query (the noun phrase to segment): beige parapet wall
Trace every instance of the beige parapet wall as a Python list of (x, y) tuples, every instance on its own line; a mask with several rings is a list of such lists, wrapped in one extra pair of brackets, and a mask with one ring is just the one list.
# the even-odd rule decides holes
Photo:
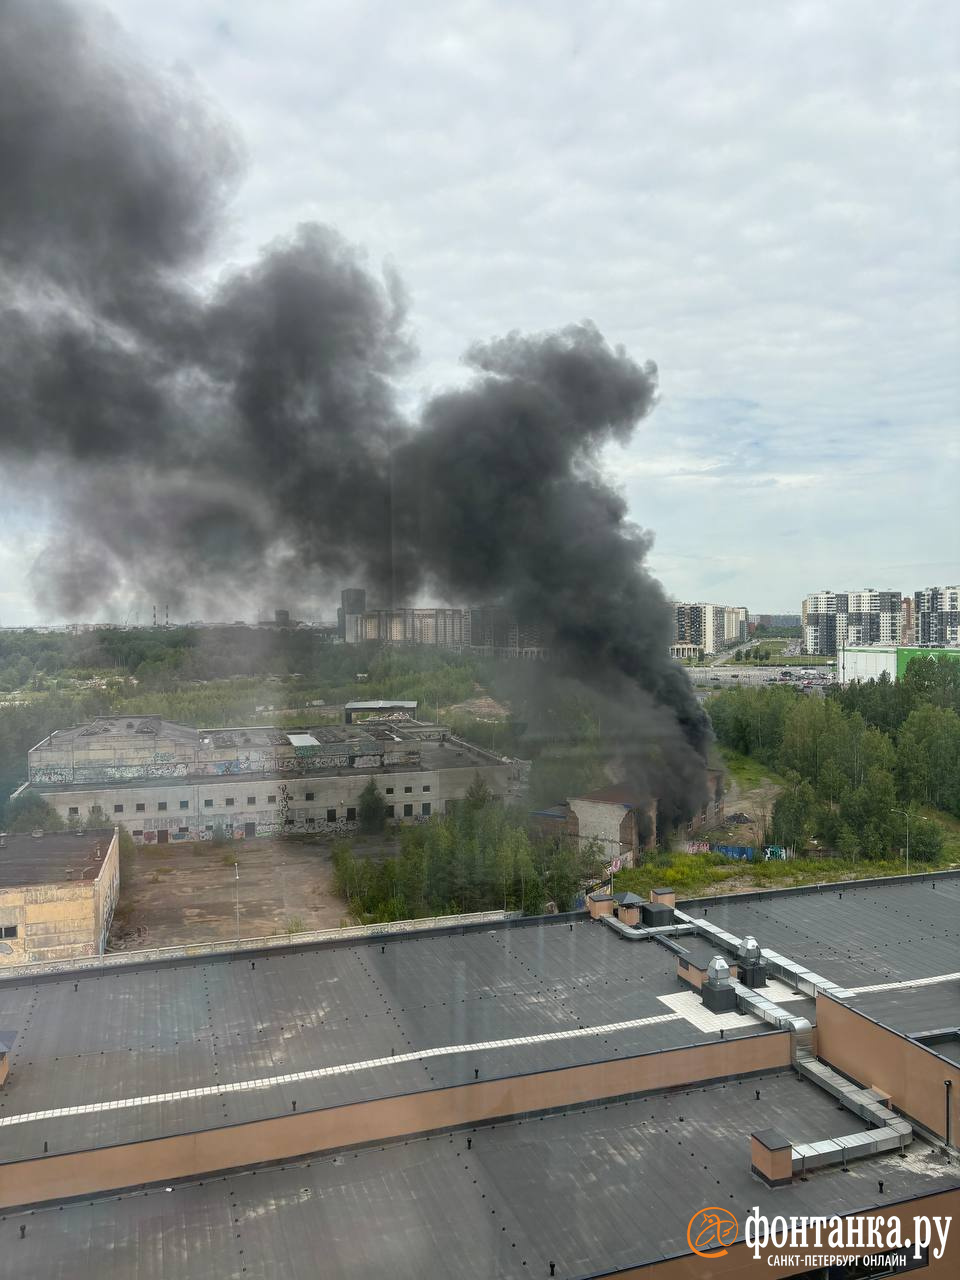
[(960, 1068), (914, 1041), (888, 1028), (832, 997), (820, 993), (817, 997), (817, 1055), (828, 1064), (867, 1087), (876, 1087), (889, 1097), (893, 1105), (905, 1115), (941, 1138), (946, 1138), (946, 1080), (952, 1081), (950, 1139), (953, 1146), (960, 1142)]
[[(192, 1133), (0, 1165), (0, 1208), (87, 1195), (148, 1183), (171, 1181), (266, 1162), (275, 1162), (366, 1143), (372, 1143), (636, 1093), (652, 1092), (715, 1079), (787, 1067), (792, 1059), (789, 1033), (770, 1033), (604, 1062), (311, 1111)], [(745, 1163), (750, 1157), (746, 1139), (742, 1154)]]

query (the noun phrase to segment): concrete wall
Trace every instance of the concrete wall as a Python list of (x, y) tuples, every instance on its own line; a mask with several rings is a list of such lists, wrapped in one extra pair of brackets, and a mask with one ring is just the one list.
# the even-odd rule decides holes
[(581, 842), (597, 840), (607, 858), (621, 857), (629, 867), (641, 850), (654, 842), (656, 829), (656, 801), (651, 801), (648, 810), (649, 836), (642, 839), (637, 826), (637, 815), (624, 804), (593, 801), (582, 798), (571, 798), (568, 802), (576, 823), (576, 832)]
[[(395, 820), (404, 820), (404, 805), (413, 805), (407, 822), (422, 818), (425, 802), (431, 815), (444, 812), (447, 801), (464, 798), (478, 771), (492, 792), (502, 797), (507, 791), (510, 766), (487, 763), (472, 763), (459, 767), (367, 773), (355, 770), (297, 778), (234, 777), (149, 784), (77, 788), (35, 787), (69, 825), (86, 818), (92, 806), (101, 806), (107, 823), (122, 823), (138, 843), (157, 841), (159, 832), (166, 832), (168, 841), (203, 839), (210, 834), (207, 829), (220, 826), (242, 838), (247, 824), (254, 824), (254, 835), (269, 835), (285, 831), (336, 830), (347, 821), (347, 807), (357, 807), (360, 793), (373, 775), (388, 804), (395, 805)], [(337, 819), (328, 823), (327, 809), (336, 809)], [(308, 791), (315, 799), (306, 801)]]
[[(118, 837), (116, 831), (103, 851), (99, 864), (91, 857), (90, 878), (71, 881), (0, 889), (0, 923), (17, 925), (18, 937), (4, 940), (4, 948), (0, 953), (0, 968), (35, 962), (54, 961), (99, 954), (106, 939), (119, 890), (119, 860)], [(95, 879), (91, 872), (95, 866), (100, 868)]]
[(337, 1149), (608, 1098), (667, 1089), (701, 1081), (783, 1068), (790, 1063), (790, 1035), (774, 1033), (611, 1061), (364, 1102), (176, 1136), (0, 1165), (0, 1208), (192, 1176)]
[(888, 1095), (896, 1108), (941, 1138), (946, 1138), (946, 1080), (952, 1080), (951, 1141), (956, 1146), (960, 1141), (960, 1068), (921, 1045), (897, 1033), (829, 996), (817, 995), (817, 1054), (822, 1060), (867, 1087), (876, 1087)]

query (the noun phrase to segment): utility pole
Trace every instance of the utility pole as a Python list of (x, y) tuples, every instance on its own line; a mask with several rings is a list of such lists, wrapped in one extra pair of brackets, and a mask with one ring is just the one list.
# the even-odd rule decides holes
[(239, 873), (239, 864), (235, 860), (235, 877), (236, 899), (236, 932), (237, 940), (240, 941), (240, 905), (239, 884), (240, 880)]
[(909, 875), (909, 870), (910, 848), (909, 842), (910, 836), (910, 817), (909, 810), (903, 809), (891, 809), (890, 812), (900, 813), (905, 818), (906, 832), (906, 874)]

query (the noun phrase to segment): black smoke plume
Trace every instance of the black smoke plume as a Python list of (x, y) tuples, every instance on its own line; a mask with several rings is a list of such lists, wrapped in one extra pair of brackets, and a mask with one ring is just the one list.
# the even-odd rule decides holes
[[(332, 589), (354, 574), (384, 603), (406, 603), (422, 589), (454, 602), (494, 601), (542, 625), (558, 672), (601, 703), (623, 770), (644, 772), (682, 808), (699, 797), (705, 720), (682, 673), (668, 658), (671, 620), (662, 590), (642, 566), (650, 538), (628, 521), (625, 503), (602, 479), (596, 461), (603, 444), (626, 440), (656, 402), (656, 367), (638, 364), (585, 321), (553, 333), (480, 342), (465, 354), (474, 378), (465, 388), (438, 395), (412, 423), (398, 411), (394, 382), (414, 357), (403, 288), (394, 274), (375, 275), (356, 249), (327, 227), (302, 225), (251, 264), (204, 284), (210, 243), (242, 167), (239, 143), (192, 81), (145, 68), (110, 19), (56, 0), (0, 0), (0, 430), (9, 483), (28, 469), (54, 495), (55, 534), (35, 567), (36, 596), (52, 613), (86, 615), (136, 595), (209, 614), (212, 606), (249, 614), (251, 603), (321, 583)], [(548, 692), (530, 699), (532, 720), (549, 713)]]

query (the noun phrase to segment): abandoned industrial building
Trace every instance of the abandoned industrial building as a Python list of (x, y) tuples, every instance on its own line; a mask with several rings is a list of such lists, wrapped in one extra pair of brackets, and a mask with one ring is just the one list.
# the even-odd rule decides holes
[[(14, 795), (32, 791), (44, 797), (69, 827), (101, 815), (106, 822), (123, 824), (138, 843), (161, 843), (209, 838), (216, 830), (238, 839), (293, 831), (334, 830), (355, 820), (359, 795), (371, 776), (383, 792), (390, 819), (413, 821), (444, 812), (449, 802), (463, 797), (479, 773), (493, 795), (503, 796), (517, 776), (517, 765), (455, 738), (445, 727), (409, 718), (415, 702), (348, 703), (343, 724), (288, 730), (266, 727), (200, 730), (152, 716), (100, 717), (77, 727), (52, 733), (28, 752), (27, 781)], [(356, 714), (388, 716), (403, 717), (355, 720)]]
[(0, 834), (0, 968), (19, 965), (27, 961), (58, 961), (103, 953), (119, 889), (118, 832), (114, 829), (76, 833)]
[[(960, 873), (947, 872), (677, 903), (670, 889), (591, 902), (589, 914), (479, 922), (455, 927), (381, 926), (363, 936), (203, 955), (93, 957), (65, 970), (37, 964), (0, 979), (0, 1050), (9, 1073), (0, 1092), (0, 1251), (17, 1275), (236, 1277), (528, 1277), (649, 1276), (702, 1278), (831, 1274), (798, 1261), (755, 1260), (744, 1239), (744, 1219), (753, 1208), (770, 1217), (882, 1214), (911, 1228), (916, 1214), (954, 1218), (960, 1209), (957, 1139), (960, 1086)], [(706, 1264), (689, 1229), (699, 1211), (711, 1205), (732, 1216), (735, 1228)], [(943, 1252), (924, 1244), (912, 1264), (943, 1280), (958, 1273), (956, 1223)], [(857, 1276), (891, 1274), (863, 1264)]]

